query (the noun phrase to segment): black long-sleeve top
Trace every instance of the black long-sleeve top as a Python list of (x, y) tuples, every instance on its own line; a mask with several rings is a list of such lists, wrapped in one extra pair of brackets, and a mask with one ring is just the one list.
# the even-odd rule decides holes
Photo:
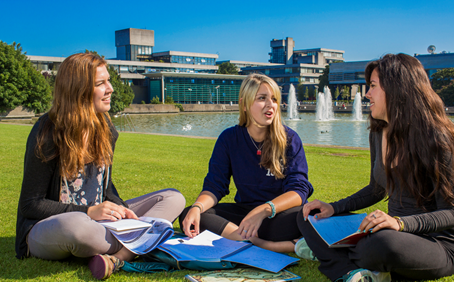
[[(60, 166), (58, 157), (44, 163), (35, 153), (37, 142), (37, 137), (40, 132), (42, 125), (47, 122), (51, 122), (47, 114), (45, 114), (39, 119), (30, 132), (27, 142), (24, 163), (24, 173), (20, 197), (18, 205), (16, 229), (16, 239), (15, 246), (17, 258), (23, 258), (27, 256), (27, 248), (26, 237), (33, 226), (39, 221), (54, 215), (67, 212), (78, 211), (87, 213), (89, 206), (59, 203), (61, 181), (60, 170)], [(127, 207), (127, 205), (119, 196), (111, 180), (111, 167), (109, 167), (109, 173), (106, 180), (108, 185), (103, 185), (103, 201), (110, 201)], [(52, 136), (48, 136), (49, 144), (45, 144), (44, 151), (53, 153), (55, 149)], [(112, 135), (112, 151), (114, 150), (116, 141), (119, 135), (114, 126), (110, 124)], [(53, 125), (50, 131), (51, 135), (53, 131)]]
[[(432, 201), (425, 203), (426, 210), (417, 206), (416, 200), (409, 192), (402, 188), (400, 183), (396, 181), (394, 193), (389, 197), (388, 206), (388, 214), (391, 216), (400, 216), (404, 224), (404, 232), (419, 234), (427, 234), (431, 236), (447, 239), (450, 244), (450, 249), (454, 250), (454, 208), (451, 204), (446, 202), (440, 193), (436, 193)], [(387, 180), (384, 166), (382, 160), (382, 132), (371, 132), (369, 137), (370, 145), (371, 164), (370, 183), (365, 187), (353, 195), (331, 204), (334, 208), (335, 214), (363, 209), (383, 200), (386, 195), (385, 189)]]

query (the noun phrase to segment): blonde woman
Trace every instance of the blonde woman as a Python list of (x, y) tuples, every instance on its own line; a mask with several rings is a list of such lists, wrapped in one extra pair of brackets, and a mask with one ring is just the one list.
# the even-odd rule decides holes
[(89, 54), (75, 54), (65, 59), (59, 69), (55, 84), (53, 105), (49, 112), (42, 116), (34, 126), (28, 138), (24, 163), (24, 174), (17, 216), (16, 243), (16, 257), (23, 258), (31, 256), (43, 259), (54, 260), (64, 259), (72, 256), (90, 258), (89, 266), (95, 278), (102, 279), (106, 278), (119, 269), (123, 261), (133, 259), (135, 255), (123, 247), (107, 229), (96, 221), (103, 220), (118, 220), (140, 216), (156, 217), (174, 221), (186, 204), (184, 198), (176, 189), (167, 189), (150, 193), (130, 200), (124, 201), (120, 198), (111, 180), (113, 155), (118, 134), (111, 122), (108, 113), (113, 89), (111, 84), (106, 61), (97, 55)]
[[(281, 97), (278, 85), (270, 78), (264, 75), (254, 74), (247, 77), (241, 85), (239, 97), (240, 116), (238, 125), (227, 129), (219, 136), (209, 163), (209, 171), (204, 181), (203, 189), (193, 205), (185, 209), (180, 217), (180, 225), (187, 236), (193, 237), (203, 230), (209, 230), (226, 238), (234, 240), (249, 240), (255, 245), (278, 252), (292, 252), (294, 247), (293, 241), (302, 236), (296, 225), (296, 216), (314, 190), (308, 180), (308, 168), (302, 143), (297, 133), (282, 124), (280, 109)], [(237, 190), (234, 203), (218, 203), (229, 191), (230, 180), (232, 176)]]

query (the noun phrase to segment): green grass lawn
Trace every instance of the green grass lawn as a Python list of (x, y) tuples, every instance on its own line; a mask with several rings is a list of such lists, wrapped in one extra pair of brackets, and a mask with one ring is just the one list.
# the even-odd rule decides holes
[[(114, 161), (113, 180), (123, 199), (133, 198), (149, 192), (171, 187), (180, 190), (186, 198), (187, 204), (193, 203), (201, 189), (208, 167), (208, 162), (216, 140), (127, 133), (121, 133), (117, 143)], [(0, 279), (5, 280), (76, 281), (93, 279), (84, 259), (72, 259), (65, 261), (48, 261), (32, 258), (21, 260), (15, 259), (14, 243), (17, 206), (21, 185), (26, 140), (32, 126), (8, 124), (0, 124), (0, 190), (2, 194), (0, 201)], [(309, 166), (309, 178), (315, 189), (312, 199), (320, 199), (326, 201), (333, 201), (349, 195), (360, 189), (368, 183), (370, 166), (369, 151), (314, 147), (305, 147)], [(132, 274), (122, 271), (112, 276), (108, 281), (184, 281), (184, 275), (195, 271), (178, 271), (170, 273), (148, 274)], [(317, 269), (319, 263), (302, 260), (299, 264), (288, 269), (302, 277), (302, 281), (329, 281)], [(385, 202), (381, 202), (375, 206), (368, 208), (367, 213), (376, 209), (387, 210)], [(231, 184), (231, 194), (223, 201), (232, 201), (235, 194), (235, 186)], [(453, 281), (453, 276), (435, 281)], [(175, 229), (179, 229), (178, 222), (175, 222)]]

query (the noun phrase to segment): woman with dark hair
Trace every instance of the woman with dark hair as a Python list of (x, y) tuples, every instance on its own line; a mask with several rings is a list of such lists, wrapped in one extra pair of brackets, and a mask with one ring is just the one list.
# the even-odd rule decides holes
[[(454, 196), (453, 192), (454, 182), (454, 125), (445, 114), (443, 102), (432, 89), (429, 79), (422, 65), (416, 58), (404, 54), (390, 55), (369, 63), (366, 68), (366, 81), (370, 88), (366, 96), (370, 101), (370, 142), (371, 164), (370, 183), (360, 191), (344, 199), (330, 204), (315, 200), (305, 205), (302, 213), (298, 215), (298, 224), (307, 244), (320, 262), (319, 270), (333, 281), (390, 281), (391, 277), (405, 279), (435, 279), (454, 274)], [(388, 199), (388, 213), (378, 210), (367, 215), (360, 225), (359, 230), (369, 234), (360, 240), (354, 248), (329, 248), (317, 234), (307, 220), (309, 213), (318, 218), (324, 218), (368, 207), (384, 199)], [(297, 246), (304, 247), (303, 239)]]
[[(192, 237), (205, 229), (232, 240), (249, 240), (257, 246), (279, 252), (292, 252), (294, 248), (293, 240), (300, 238), (301, 234), (294, 223), (298, 213), (314, 190), (308, 180), (308, 168), (302, 143), (297, 133), (282, 124), (280, 109), (281, 98), (280, 89), (274, 80), (262, 74), (248, 75), (241, 85), (239, 96), (239, 124), (224, 131), (218, 138), (209, 163), (209, 171), (205, 179), (202, 191), (193, 205), (185, 209), (180, 218), (180, 225), (187, 236)], [(232, 176), (237, 190), (234, 203), (217, 203), (230, 192), (229, 187)]]
[(59, 260), (72, 256), (88, 258), (93, 257), (89, 262), (89, 266), (94, 276), (99, 279), (106, 278), (119, 269), (123, 261), (132, 259), (136, 256), (120, 244), (110, 232), (96, 221), (109, 220), (113, 221), (140, 216), (163, 218), (173, 222), (185, 206), (184, 197), (176, 189), (167, 189), (147, 194), (125, 202), (119, 196), (111, 180), (113, 155), (118, 133), (115, 129), (108, 114), (111, 96), (114, 90), (111, 85), (106, 61), (97, 55), (80, 53), (66, 58), (60, 66), (55, 82), (54, 97), (52, 108), (38, 120), (31, 131), (27, 143), (24, 164), (24, 175), (18, 207), (16, 234), (16, 252), (18, 259), (30, 256), (51, 260)]

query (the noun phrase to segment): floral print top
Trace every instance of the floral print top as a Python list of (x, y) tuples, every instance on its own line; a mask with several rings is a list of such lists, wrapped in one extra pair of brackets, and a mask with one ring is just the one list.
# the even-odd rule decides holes
[(70, 181), (63, 177), (62, 178), (60, 194), (60, 202), (67, 204), (83, 205), (88, 206), (98, 205), (102, 202), (103, 184), (103, 178), (105, 170), (105, 166), (99, 167), (93, 164), (89, 164), (84, 166), (85, 174), (84, 176), (80, 171), (77, 177)]

